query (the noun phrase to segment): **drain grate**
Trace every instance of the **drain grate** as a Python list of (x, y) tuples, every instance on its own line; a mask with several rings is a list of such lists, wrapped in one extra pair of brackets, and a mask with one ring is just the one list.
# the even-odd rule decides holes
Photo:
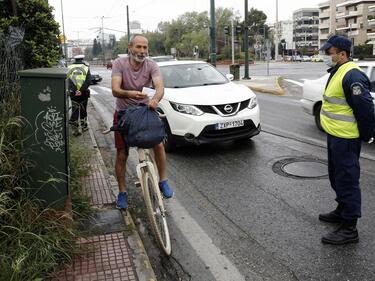
[(302, 179), (320, 179), (327, 178), (328, 174), (327, 161), (315, 158), (303, 157), (293, 157), (291, 158), (287, 158), (279, 160), (273, 164), (272, 169), (276, 174), (287, 177), (291, 178)]

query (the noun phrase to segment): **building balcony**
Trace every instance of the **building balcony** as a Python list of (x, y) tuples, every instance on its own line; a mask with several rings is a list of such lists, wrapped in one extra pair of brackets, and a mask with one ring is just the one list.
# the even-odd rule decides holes
[(330, 1), (326, 1), (326, 2), (319, 3), (318, 6), (319, 8), (323, 8), (330, 7)]
[(295, 17), (294, 20), (297, 21), (313, 20), (318, 20), (319, 18), (319, 16), (303, 16), (299, 17)]
[(295, 25), (295, 28), (296, 30), (301, 29), (305, 29), (318, 28), (319, 25), (317, 24), (298, 24), (300, 25)]
[(373, 33), (367, 33), (367, 39), (370, 40), (375, 40), (375, 32), (371, 32)]
[(338, 27), (337, 26), (336, 31), (344, 31), (349, 30), (349, 27), (347, 26), (340, 26), (342, 27)]
[(341, 12), (336, 14), (336, 19), (348, 18), (353, 17), (357, 17), (362, 15), (364, 13), (361, 11), (357, 10), (358, 11)]
[(352, 31), (348, 31), (347, 33), (349, 37), (352, 37), (360, 35), (359, 34), (359, 30), (356, 30)]
[(320, 44), (319, 43), (318, 41), (305, 41), (301, 42), (296, 42), (296, 46), (299, 47), (316, 47)]
[(349, 29), (358, 29), (359, 28), (359, 24), (357, 23), (349, 23), (348, 25)]
[(327, 40), (329, 36), (329, 34), (319, 34), (319, 40)]
[(329, 29), (330, 26), (329, 23), (321, 23), (323, 24), (319, 24), (319, 29)]
[(368, 12), (371, 13), (375, 13), (375, 5), (370, 5), (372, 6), (368, 6)]
[(368, 20), (368, 26), (371, 27), (375, 27), (375, 19), (370, 19), (372, 20)]
[(319, 13), (319, 17), (320, 19), (325, 18), (329, 18), (330, 16), (330, 12), (328, 11), (323, 12)]

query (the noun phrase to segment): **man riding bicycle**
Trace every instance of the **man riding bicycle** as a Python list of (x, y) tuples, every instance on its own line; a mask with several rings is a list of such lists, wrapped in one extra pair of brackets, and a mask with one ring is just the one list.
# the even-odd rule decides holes
[[(118, 118), (118, 112), (125, 109), (136, 106), (140, 103), (148, 103), (149, 107), (155, 110), (164, 94), (164, 87), (159, 67), (154, 61), (147, 59), (148, 51), (148, 41), (143, 35), (133, 35), (128, 45), (129, 56), (116, 59), (113, 64), (112, 69), (112, 93), (116, 100), (116, 106), (114, 115), (113, 124), (117, 126)], [(125, 182), (126, 163), (129, 152), (129, 148), (123, 139), (120, 132), (115, 132), (115, 146), (117, 150), (115, 168), (119, 189), (117, 204), (118, 208), (123, 209), (127, 209), (127, 196)], [(161, 142), (153, 148), (160, 179), (159, 186), (164, 197), (169, 198), (173, 197), (173, 189), (169, 186), (166, 174), (166, 156), (163, 143)], [(142, 91), (143, 87), (151, 87), (152, 85), (156, 91), (154, 96), (150, 99)]]

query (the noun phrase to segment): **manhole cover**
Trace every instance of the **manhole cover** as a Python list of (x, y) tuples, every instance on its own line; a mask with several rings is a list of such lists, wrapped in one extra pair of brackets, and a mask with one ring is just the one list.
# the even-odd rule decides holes
[(320, 159), (303, 157), (297, 158), (290, 158), (282, 159), (274, 163), (272, 167), (273, 171), (278, 174), (287, 177), (302, 179), (316, 179), (327, 178), (328, 170), (326, 161)]

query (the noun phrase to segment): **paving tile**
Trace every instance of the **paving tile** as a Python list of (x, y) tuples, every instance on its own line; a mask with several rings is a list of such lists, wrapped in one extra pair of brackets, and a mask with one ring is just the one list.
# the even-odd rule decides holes
[[(52, 281), (111, 281), (117, 280), (122, 281), (138, 281), (133, 261), (132, 253), (125, 236), (126, 235), (122, 232), (103, 235), (98, 235), (86, 238), (82, 238), (77, 241), (81, 254), (75, 255), (71, 265), (69, 265), (54, 278), (49, 279)], [(85, 192), (90, 198), (92, 205), (97, 206), (114, 203), (115, 198), (111, 190), (110, 185), (103, 169), (100, 157), (97, 153), (93, 153), (90, 162), (92, 169), (91, 173), (83, 179), (83, 188)], [(92, 142), (89, 134), (84, 134), (81, 140), (86, 143)]]

